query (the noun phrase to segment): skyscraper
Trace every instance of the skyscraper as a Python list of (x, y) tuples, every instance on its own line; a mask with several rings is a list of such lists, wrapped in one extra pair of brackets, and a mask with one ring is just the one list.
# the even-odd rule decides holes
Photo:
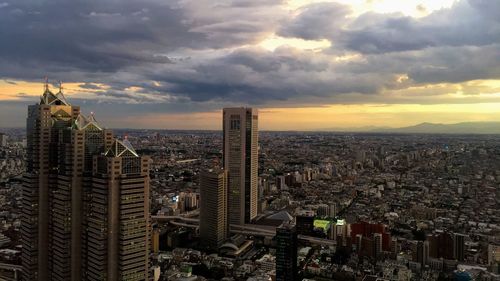
[(115, 140), (110, 149), (103, 156), (94, 156), (93, 174), (90, 189), (91, 195), (89, 201), (90, 210), (88, 214), (87, 235), (87, 257), (85, 267), (85, 280), (108, 280), (112, 281), (125, 280), (148, 280), (150, 239), (149, 201), (149, 157), (138, 155), (126, 138), (125, 140)]
[[(58, 188), (58, 177), (59, 159), (63, 153), (58, 149), (58, 145), (64, 138), (61, 133), (71, 126), (80, 114), (80, 108), (69, 104), (60, 90), (56, 95), (50, 91), (47, 83), (39, 104), (29, 106), (27, 122), (27, 170), (24, 176), (23, 195), (22, 227), (21, 231), (23, 252), (22, 253), (23, 275), (24, 280), (66, 280), (70, 278), (71, 270), (71, 232), (73, 225), (71, 219), (72, 213), (71, 202), (66, 202), (77, 188), (63, 191)], [(52, 229), (62, 230), (53, 233)]]
[(83, 231), (86, 218), (84, 211), (84, 203), (87, 190), (86, 183), (92, 171), (92, 156), (102, 152), (111, 145), (113, 137), (112, 132), (101, 128), (93, 116), (86, 117), (79, 114), (72, 123), (71, 127), (58, 129), (59, 137), (58, 142), (53, 147), (53, 155), (57, 155), (57, 170), (53, 173), (54, 180), (50, 183), (49, 206), (49, 244), (50, 254), (49, 259), (51, 276), (53, 280), (66, 280), (70, 275), (72, 280), (80, 280), (82, 272), (82, 243), (87, 237)]
[[(79, 107), (70, 105), (65, 98), (61, 87), (56, 95), (50, 91), (47, 83), (39, 104), (29, 106), (27, 124), (27, 171), (24, 177), (23, 190), (23, 206), (21, 236), (23, 249), (22, 254), (23, 280), (87, 280), (88, 261), (96, 259), (91, 250), (95, 242), (90, 234), (89, 228), (94, 222), (103, 226), (104, 222), (90, 219), (98, 210), (96, 200), (104, 191), (93, 190), (96, 166), (95, 157), (112, 149), (113, 139), (112, 132), (101, 128), (92, 114), (88, 117), (81, 115)], [(144, 199), (141, 208), (146, 215), (141, 218), (149, 228), (148, 189), (148, 179), (136, 185), (137, 192), (142, 192)], [(107, 204), (110, 201), (103, 201), (106, 206), (104, 213), (112, 213)], [(126, 233), (126, 229), (120, 229), (117, 233), (122, 236)], [(147, 175), (147, 167), (143, 167), (143, 174)], [(104, 232), (105, 228), (99, 228), (99, 232)], [(122, 209), (125, 210), (125, 205), (121, 204)], [(116, 223), (124, 223), (125, 219)], [(113, 190), (110, 185), (109, 193)], [(132, 215), (126, 214), (127, 219)]]
[(225, 108), (223, 111), (223, 150), (224, 168), (228, 173), (228, 219), (230, 224), (242, 224), (250, 222), (257, 216), (258, 192), (258, 114), (256, 109), (248, 108)]
[(227, 239), (228, 232), (227, 213), (227, 172), (221, 169), (216, 169), (202, 172), (200, 176), (200, 194), (201, 198), (200, 219), (200, 240), (203, 245), (204, 246), (213, 250), (217, 250), (220, 245)]
[(295, 226), (291, 224), (285, 223), (276, 229), (276, 281), (293, 281), (297, 280), (297, 248), (298, 246), (297, 231)]

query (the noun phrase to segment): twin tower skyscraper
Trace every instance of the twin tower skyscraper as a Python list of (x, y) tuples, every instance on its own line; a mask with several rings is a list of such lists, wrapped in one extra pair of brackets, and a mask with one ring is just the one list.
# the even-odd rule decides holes
[(201, 208), (200, 217), (200, 239), (205, 246), (214, 250), (226, 240), (230, 225), (242, 225), (251, 222), (257, 215), (258, 207), (258, 113), (256, 109), (240, 107), (242, 108), (223, 108), (223, 167), (216, 168), (202, 173), (200, 177)]
[(121, 140), (115, 139), (112, 132), (101, 127), (93, 116), (83, 116), (78, 106), (73, 106), (68, 103), (60, 89), (58, 93), (52, 93), (47, 83), (39, 104), (29, 106), (27, 122), (27, 170), (24, 176), (21, 225), (23, 280), (51, 281), (56, 280), (105, 280), (112, 281), (125, 280), (136, 281), (149, 279), (150, 216), (149, 211), (149, 158), (139, 156), (127, 139)]

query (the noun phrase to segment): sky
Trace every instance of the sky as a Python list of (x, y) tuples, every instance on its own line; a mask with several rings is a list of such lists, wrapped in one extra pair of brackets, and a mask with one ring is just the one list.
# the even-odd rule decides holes
[(44, 77), (48, 77), (55, 92), (59, 81), (63, 81), (63, 91), (71, 104), (81, 106), (83, 113), (94, 112), (101, 125), (112, 128), (221, 129), (221, 108), (243, 106), (259, 108), (259, 127), (264, 130), (316, 130), (366, 127), (370, 126), (395, 127), (414, 125), (422, 122), (449, 123), (472, 121), (500, 121), (500, 1), (492, 0), (167, 0), (0, 0), (0, 127), (21, 127), (25, 125), (27, 105), (37, 103), (42, 92)]

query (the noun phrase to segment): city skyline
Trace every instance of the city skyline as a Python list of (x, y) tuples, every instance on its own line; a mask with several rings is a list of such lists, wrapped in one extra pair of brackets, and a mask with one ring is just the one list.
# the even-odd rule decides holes
[(0, 195), (0, 281), (327, 281), (428, 281), (477, 280), (500, 281), (500, 0), (0, 0)]
[[(401, 127), (425, 122), (442, 123), (500, 120), (500, 72), (496, 63), (499, 59), (498, 2), (490, 0), (402, 1), (381, 0), (373, 1), (356, 0), (233, 1), (131, 1), (125, 5), (115, 5), (110, 1), (91, 2), (81, 1), (64, 3), (56, 1), (37, 2), (4, 0), (0, 5), (0, 35), (6, 39), (0, 50), (0, 127), (22, 127), (22, 111), (32, 98), (39, 95), (39, 84), (44, 76), (63, 80), (65, 92), (72, 100), (101, 115), (107, 127), (119, 128), (196, 129), (220, 129), (220, 107), (244, 106), (261, 108), (262, 130), (312, 130), (374, 126)], [(39, 44), (24, 44), (32, 40)]]
[(220, 280), (225, 277), (248, 281), (263, 280), (352, 280), (377, 280), (454, 280), (458, 278), (496, 280), (500, 276), (498, 185), (500, 181), (498, 136), (489, 135), (397, 134), (358, 134), (283, 132), (258, 133), (258, 111), (254, 107), (223, 108), (223, 133), (204, 131), (181, 132), (150, 130), (127, 130), (123, 140), (115, 139), (111, 131), (103, 128), (93, 113), (87, 116), (67, 100), (62, 90), (51, 92), (47, 84), (39, 103), (29, 106), (26, 131), (10, 130), (0, 138), (0, 209), (2, 217), (0, 237), (0, 275), (12, 280), (198, 280)]

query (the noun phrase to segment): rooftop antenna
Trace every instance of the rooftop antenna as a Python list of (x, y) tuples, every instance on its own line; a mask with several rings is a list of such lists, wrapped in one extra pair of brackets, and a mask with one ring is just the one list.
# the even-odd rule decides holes
[(48, 83), (48, 77), (46, 76), (43, 78), (45, 79), (44, 90), (47, 91), (48, 91), (49, 88)]
[(40, 104), (45, 104), (49, 103), (47, 101), (47, 94), (49, 91), (48, 81), (48, 77), (46, 75), (44, 78), (45, 81), (44, 86), (44, 91), (42, 95), (40, 97), (41, 99)]
[(62, 81), (59, 81), (59, 91), (56, 95), (55, 93), (55, 99), (56, 99), (58, 104), (63, 105), (70, 105), (66, 100), (62, 91), (63, 90)]
[(94, 112), (92, 112), (94, 111), (90, 112), (90, 114), (88, 118), (89, 121), (92, 122), (96, 122)]

